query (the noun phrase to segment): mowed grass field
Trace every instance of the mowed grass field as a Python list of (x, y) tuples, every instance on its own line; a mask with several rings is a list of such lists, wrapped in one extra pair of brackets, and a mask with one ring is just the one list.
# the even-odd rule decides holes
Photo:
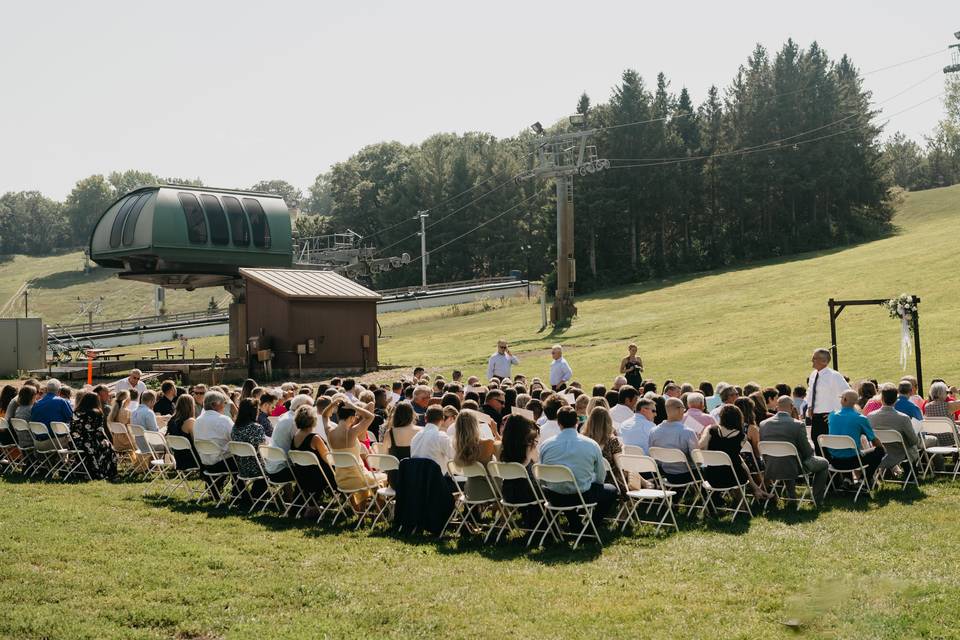
[[(700, 380), (797, 384), (806, 380), (812, 349), (830, 345), (827, 299), (882, 299), (908, 292), (920, 296), (921, 341), (925, 378), (941, 377), (954, 381), (960, 378), (960, 308), (957, 285), (960, 274), (960, 185), (952, 187), (907, 194), (895, 217), (898, 233), (878, 241), (706, 274), (698, 274), (619, 288), (578, 298), (579, 317), (564, 331), (540, 331), (539, 304), (508, 304), (498, 309), (461, 316), (470, 306), (382, 314), (379, 319), (384, 334), (379, 343), (380, 363), (409, 369), (419, 364), (448, 376), (453, 367), (482, 376), (498, 337), (505, 337), (522, 363), (514, 371), (544, 377), (548, 374), (550, 345), (561, 342), (577, 379), (587, 386), (599, 381), (610, 385), (629, 342), (636, 341), (646, 366), (645, 375), (657, 381), (672, 378), (697, 384)], [(839, 368), (853, 380), (869, 377), (895, 381), (905, 373), (899, 364), (900, 323), (889, 318), (884, 307), (847, 307), (838, 320)], [(191, 340), (200, 357), (226, 353), (226, 337)], [(397, 374), (392, 371), (373, 377), (387, 379)], [(912, 356), (905, 372), (915, 371)]]

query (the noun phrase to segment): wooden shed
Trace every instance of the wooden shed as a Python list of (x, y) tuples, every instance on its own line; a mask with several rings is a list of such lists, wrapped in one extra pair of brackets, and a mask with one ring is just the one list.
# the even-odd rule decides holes
[(332, 271), (310, 270), (242, 268), (240, 272), (245, 284), (245, 302), (242, 314), (246, 326), (237, 328), (258, 343), (260, 348), (274, 351), (273, 367), (277, 369), (333, 372), (368, 371), (377, 368), (377, 305), (380, 295)]

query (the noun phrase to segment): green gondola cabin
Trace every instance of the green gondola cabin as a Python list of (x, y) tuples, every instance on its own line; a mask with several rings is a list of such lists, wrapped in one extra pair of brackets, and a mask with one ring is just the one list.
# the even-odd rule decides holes
[(89, 250), (91, 259), (103, 267), (122, 269), (121, 277), (153, 283), (164, 287), (193, 289), (197, 287), (229, 285), (239, 281), (239, 268), (290, 268), (292, 258), (291, 222), (289, 210), (281, 197), (270, 194), (233, 190), (173, 185), (158, 185), (138, 188), (115, 201), (99, 219), (91, 235)]

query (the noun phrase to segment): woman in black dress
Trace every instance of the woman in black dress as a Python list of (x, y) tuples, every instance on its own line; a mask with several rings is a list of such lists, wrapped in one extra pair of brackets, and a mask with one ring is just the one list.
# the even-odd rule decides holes
[(740, 454), (743, 443), (746, 438), (743, 413), (736, 405), (726, 405), (721, 410), (719, 416), (719, 424), (704, 430), (700, 440), (700, 448), (712, 451), (721, 451), (729, 455), (733, 468), (733, 472), (728, 466), (706, 466), (702, 471), (705, 480), (715, 487), (724, 488), (745, 484), (749, 484), (754, 495), (761, 500), (770, 496), (754, 482), (747, 467)]
[(71, 438), (81, 453), (82, 460), (93, 479), (111, 479), (116, 476), (118, 459), (106, 433), (106, 424), (99, 398), (96, 393), (88, 392), (80, 396), (70, 427)]
[(636, 389), (642, 388), (642, 378), (643, 366), (642, 359), (637, 356), (638, 346), (632, 343), (628, 345), (628, 355), (621, 360), (620, 369), (620, 373), (624, 375), (628, 384), (632, 386)]
[(185, 450), (172, 450), (177, 470), (182, 470), (197, 468), (199, 457), (193, 443), (193, 427), (195, 422), (196, 404), (192, 396), (186, 394), (180, 396), (176, 402), (174, 412), (167, 425), (167, 436), (180, 436), (189, 439), (194, 458)]
[[(293, 450), (310, 452), (315, 454), (319, 462), (319, 468), (293, 465), (293, 469), (299, 486), (304, 493), (314, 497), (318, 502), (321, 495), (327, 490), (328, 484), (333, 487), (337, 486), (334, 473), (327, 462), (329, 449), (323, 439), (316, 431), (318, 420), (318, 414), (314, 407), (308, 405), (299, 407), (294, 414), (294, 424), (297, 430), (294, 434), (291, 446)], [(329, 415), (335, 404), (330, 402), (324, 411)], [(321, 475), (326, 476), (326, 482)]]

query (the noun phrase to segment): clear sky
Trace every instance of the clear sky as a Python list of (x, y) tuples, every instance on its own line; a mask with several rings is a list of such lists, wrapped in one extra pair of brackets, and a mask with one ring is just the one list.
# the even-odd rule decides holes
[[(955, 1), (670, 2), (530, 1), (286, 2), (207, 1), (150, 3), (113, 1), (59, 2), (9, 0), (0, 8), (0, 191), (35, 189), (63, 199), (78, 178), (133, 167), (166, 176), (200, 177), (209, 185), (246, 187), (261, 179), (281, 178), (305, 189), (317, 175), (367, 144), (389, 139), (412, 144), (435, 132), (480, 130), (507, 137), (537, 120), (549, 123), (573, 111), (579, 94), (585, 90), (595, 102), (606, 101), (623, 68), (636, 68), (650, 84), (662, 69), (676, 92), (685, 85), (699, 103), (712, 82), (724, 87), (758, 41), (775, 50), (790, 36), (803, 46), (816, 39), (834, 59), (847, 52), (864, 72), (945, 48), (960, 25)], [(949, 54), (943, 54), (866, 78), (877, 100), (888, 98), (946, 65)], [(895, 118), (889, 126), (918, 139), (942, 116), (942, 104), (934, 101)], [(883, 106), (889, 114), (942, 91), (943, 76), (937, 75)]]

